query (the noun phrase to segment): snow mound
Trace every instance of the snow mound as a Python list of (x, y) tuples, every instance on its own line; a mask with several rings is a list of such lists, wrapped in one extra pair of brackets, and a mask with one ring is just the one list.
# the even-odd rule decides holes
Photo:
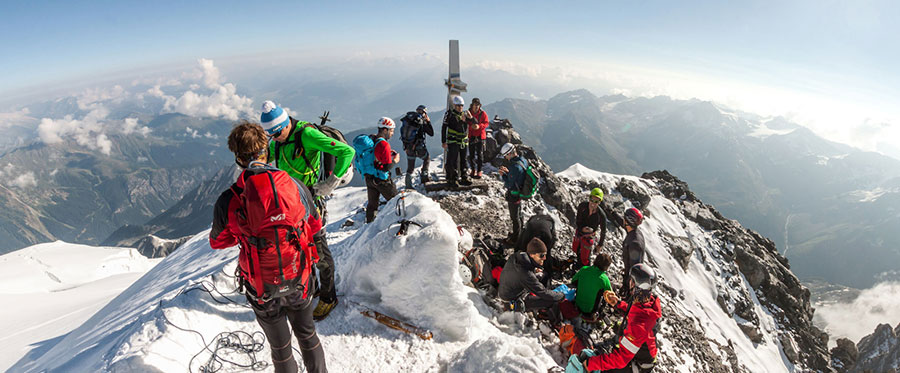
[[(380, 303), (389, 313), (401, 315), (416, 325), (434, 330), (439, 338), (463, 340), (468, 337), (473, 317), (477, 315), (458, 272), (459, 260), (457, 247), (463, 235), (450, 217), (440, 206), (421, 194), (404, 192), (391, 203), (383, 207), (382, 211), (372, 223), (366, 225), (343, 247), (347, 248), (336, 259), (341, 280), (341, 287), (350, 297), (363, 299), (371, 303)], [(395, 213), (397, 204), (406, 204), (405, 216), (410, 216), (412, 221), (423, 226), (410, 225), (408, 233), (402, 236), (395, 235), (401, 226), (397, 223), (402, 217)]]
[[(556, 363), (534, 336), (500, 330), (495, 316), (475, 290), (462, 285), (458, 272), (459, 246), (471, 245), (471, 240), (434, 201), (417, 193), (404, 194), (383, 205), (375, 221), (367, 225), (356, 223), (341, 227), (346, 220), (364, 221), (361, 205), (365, 198), (365, 188), (340, 188), (329, 202), (328, 240), (336, 262), (340, 303), (326, 320), (316, 323), (325, 351), (329, 370), (344, 372), (506, 371), (543, 372)], [(241, 295), (234, 293), (230, 274), (234, 271), (237, 248), (210, 250), (206, 231), (197, 234), (93, 316), (42, 354), (21, 359), (9, 371), (196, 371), (210, 356), (204, 345), (211, 343), (219, 332), (259, 332), (254, 315)], [(434, 339), (428, 341), (389, 328), (359, 313), (369, 307), (433, 331)], [(405, 205), (405, 217), (422, 225), (409, 227), (408, 235), (397, 237), (398, 204)], [(268, 344), (256, 355), (259, 360), (269, 362), (269, 348)], [(249, 363), (238, 356), (226, 356), (242, 363)]]

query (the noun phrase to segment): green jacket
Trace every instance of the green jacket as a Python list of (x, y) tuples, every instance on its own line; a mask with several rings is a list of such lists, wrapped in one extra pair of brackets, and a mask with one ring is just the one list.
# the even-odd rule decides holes
[(576, 273), (572, 280), (577, 286), (575, 299), (575, 303), (579, 310), (584, 313), (591, 313), (596, 311), (596, 306), (604, 291), (611, 290), (611, 284), (606, 272), (594, 266), (585, 266)]
[[(269, 142), (269, 150), (274, 166), (285, 171), (291, 176), (305, 184), (309, 188), (317, 183), (321, 160), (321, 151), (335, 156), (335, 162), (334, 175), (339, 178), (344, 176), (350, 166), (355, 153), (354, 149), (350, 146), (325, 135), (314, 127), (307, 127), (308, 122), (299, 121), (295, 126), (286, 141), (278, 145), (278, 154), (275, 154), (275, 140)], [(294, 140), (296, 136), (301, 136), (303, 152), (293, 159), (295, 145)]]

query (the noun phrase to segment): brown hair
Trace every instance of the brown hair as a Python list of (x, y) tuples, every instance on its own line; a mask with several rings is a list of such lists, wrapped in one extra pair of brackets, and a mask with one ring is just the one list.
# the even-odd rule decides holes
[(268, 148), (268, 139), (264, 130), (259, 124), (244, 120), (235, 125), (228, 137), (228, 147), (231, 152), (235, 154), (235, 158), (239, 165), (245, 166), (258, 158), (261, 152)]
[(592, 265), (604, 271), (608, 269), (611, 264), (612, 260), (609, 254), (605, 253), (601, 253), (596, 256)]

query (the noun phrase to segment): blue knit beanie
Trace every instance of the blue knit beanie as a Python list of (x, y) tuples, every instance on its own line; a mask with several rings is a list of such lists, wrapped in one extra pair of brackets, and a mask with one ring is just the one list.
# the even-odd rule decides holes
[(272, 101), (265, 101), (262, 106), (262, 114), (260, 119), (261, 125), (270, 136), (278, 132), (287, 126), (290, 122), (288, 114), (280, 107)]

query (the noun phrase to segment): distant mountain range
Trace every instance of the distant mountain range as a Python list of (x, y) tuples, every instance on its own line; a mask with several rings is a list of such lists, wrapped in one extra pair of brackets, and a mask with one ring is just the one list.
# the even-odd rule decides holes
[(142, 119), (151, 130), (149, 136), (109, 134), (112, 145), (109, 155), (89, 149), (68, 138), (59, 143), (49, 144), (36, 140), (0, 155), (2, 178), (0, 182), (0, 199), (7, 208), (0, 211), (0, 254), (36, 243), (59, 240), (97, 245), (122, 225), (143, 223), (168, 209), (201, 182), (232, 161), (221, 135), (231, 129), (232, 121), (193, 118), (178, 114), (166, 114)]
[(488, 115), (509, 118), (526, 142), (532, 145), (554, 169), (562, 169), (576, 162), (595, 169), (618, 173), (639, 174), (647, 170), (666, 169), (689, 183), (698, 195), (728, 216), (770, 237), (791, 261), (792, 271), (802, 278), (822, 278), (831, 282), (864, 288), (897, 270), (900, 260), (900, 181), (900, 161), (825, 140), (807, 129), (782, 118), (765, 118), (746, 113), (732, 111), (709, 102), (694, 100), (674, 100), (666, 97), (630, 98), (621, 95), (598, 97), (583, 89), (560, 94), (548, 100), (507, 99), (485, 106)]
[[(674, 100), (666, 97), (630, 98), (620, 95), (597, 97), (585, 89), (563, 93), (546, 100), (505, 99), (485, 106), (488, 115), (508, 118), (522, 136), (556, 170), (578, 163), (607, 172), (638, 175), (648, 170), (666, 169), (690, 183), (697, 194), (728, 216), (772, 238), (791, 261), (794, 272), (803, 279), (817, 278), (862, 289), (895, 274), (900, 260), (900, 231), (894, 229), (900, 222), (900, 161), (822, 139), (807, 129), (782, 118), (765, 118), (697, 100)], [(148, 137), (110, 134), (114, 146), (110, 156), (84, 149), (72, 140), (50, 145), (37, 141), (12, 146), (0, 156), (0, 202), (13, 207), (0, 212), (0, 253), (56, 238), (80, 243), (131, 245), (149, 233), (164, 239), (180, 238), (200, 228), (190, 217), (202, 216), (227, 178), (222, 174), (201, 187), (201, 182), (233, 163), (224, 141), (233, 121), (195, 118), (179, 114), (152, 115), (136, 107), (137, 116), (152, 130)], [(389, 91), (367, 94), (364, 107), (381, 109), (368, 115), (375, 119), (382, 114), (397, 119), (415, 106), (415, 96), (391, 83)], [(295, 88), (296, 92), (278, 91), (282, 102), (298, 102), (300, 96), (309, 98), (298, 114), (302, 120), (316, 120), (312, 107), (351, 107), (325, 98), (341, 96), (362, 86), (348, 85), (343, 93), (310, 95), (315, 83), (282, 86)], [(347, 122), (360, 119), (359, 110), (351, 110), (336, 124), (350, 140), (359, 133), (374, 133), (374, 124)], [(52, 117), (80, 110), (73, 99), (45, 103), (42, 111)], [(435, 131), (439, 132), (443, 108), (431, 107)], [(433, 158), (441, 153), (439, 139), (427, 139)], [(378, 97), (408, 97), (391, 104), (377, 104)], [(185, 226), (156, 225), (153, 221), (181, 221)], [(421, 76), (409, 77), (412, 88), (423, 84)], [(403, 154), (398, 135), (390, 143)], [(328, 82), (353, 81), (352, 75)], [(399, 166), (406, 169), (405, 155)], [(354, 185), (363, 184), (357, 175)]]

